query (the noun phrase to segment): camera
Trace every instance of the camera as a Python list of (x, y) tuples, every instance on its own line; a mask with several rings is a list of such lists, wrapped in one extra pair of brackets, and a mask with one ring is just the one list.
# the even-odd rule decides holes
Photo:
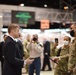
[(33, 41), (37, 41), (37, 37), (36, 39), (34, 36)]

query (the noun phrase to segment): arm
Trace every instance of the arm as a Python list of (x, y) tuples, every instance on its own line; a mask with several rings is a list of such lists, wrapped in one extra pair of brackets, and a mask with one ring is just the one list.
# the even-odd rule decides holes
[(61, 59), (70, 57), (69, 56), (69, 52), (68, 54), (61, 56), (59, 56), (60, 58)]
[(38, 53), (42, 53), (43, 49), (44, 48), (38, 45), (39, 44), (34, 44), (35, 49)]
[(59, 43), (54, 43), (52, 46), (51, 52), (51, 56), (56, 56), (58, 52), (57, 45)]
[[(76, 43), (74, 46), (74, 43), (71, 47), (69, 57), (68, 65), (68, 69), (71, 70), (76, 66)], [(73, 47), (72, 48), (72, 46), (73, 46)]]
[(14, 43), (10, 42), (7, 44), (6, 45), (4, 49), (4, 56), (6, 61), (15, 66), (23, 67), (24, 61), (18, 58), (17, 59), (16, 50), (17, 49)]

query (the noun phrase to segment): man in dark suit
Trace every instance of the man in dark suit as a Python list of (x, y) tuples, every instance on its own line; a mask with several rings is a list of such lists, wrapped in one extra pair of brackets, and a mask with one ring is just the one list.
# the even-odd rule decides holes
[(30, 64), (34, 61), (29, 59), (29, 58), (25, 60), (23, 60), (21, 55), (21, 51), (20, 51), (16, 41), (15, 42), (15, 38), (18, 38), (19, 36), (19, 26), (16, 24), (11, 24), (10, 26), (9, 24), (8, 31), (9, 35), (8, 36), (6, 39), (3, 49), (4, 57), (4, 62), (3, 71), (3, 75), (21, 75), (21, 71), (23, 66), (26, 64)]
[(46, 40), (44, 43), (44, 57), (42, 70), (43, 71), (44, 71), (47, 64), (48, 67), (48, 71), (49, 71), (53, 70), (51, 68), (49, 57), (50, 57), (50, 42)]
[(0, 57), (1, 65), (1, 69), (3, 69), (4, 58), (3, 53), (3, 49), (4, 43), (7, 37), (7, 35), (5, 33), (3, 37), (4, 41), (0, 42)]

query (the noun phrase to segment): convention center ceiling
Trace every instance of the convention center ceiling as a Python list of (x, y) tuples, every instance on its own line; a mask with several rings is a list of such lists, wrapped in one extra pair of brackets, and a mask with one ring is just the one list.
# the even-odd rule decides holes
[(62, 9), (67, 9), (72, 10), (76, 8), (76, 0), (1, 0), (0, 3), (1, 4), (14, 5), (20, 5), (22, 2), (24, 5), (25, 6), (31, 6), (36, 7), (40, 7), (44, 8), (45, 7), (49, 8)]

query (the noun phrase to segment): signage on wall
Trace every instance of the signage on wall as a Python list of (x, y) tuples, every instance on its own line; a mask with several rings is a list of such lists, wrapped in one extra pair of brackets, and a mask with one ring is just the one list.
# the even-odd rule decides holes
[(11, 11), (12, 17), (12, 23), (23, 24), (34, 24), (35, 22), (35, 12), (23, 11)]

